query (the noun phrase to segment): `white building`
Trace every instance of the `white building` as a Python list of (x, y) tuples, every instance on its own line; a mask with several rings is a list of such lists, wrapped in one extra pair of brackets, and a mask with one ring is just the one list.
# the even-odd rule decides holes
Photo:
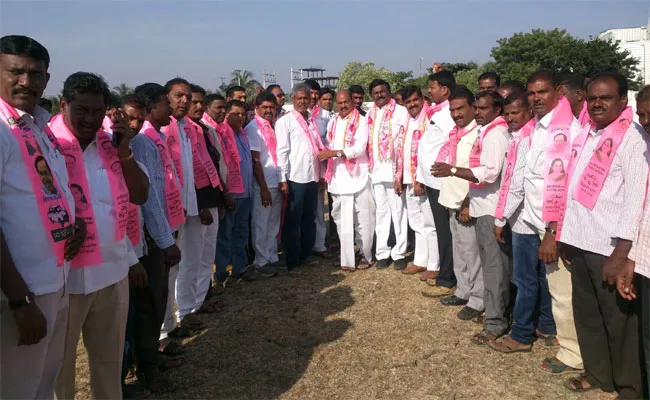
[(639, 71), (644, 85), (650, 84), (650, 18), (647, 26), (632, 28), (611, 29), (601, 32), (598, 37), (604, 40), (619, 41), (621, 50), (628, 50), (633, 58), (639, 59)]

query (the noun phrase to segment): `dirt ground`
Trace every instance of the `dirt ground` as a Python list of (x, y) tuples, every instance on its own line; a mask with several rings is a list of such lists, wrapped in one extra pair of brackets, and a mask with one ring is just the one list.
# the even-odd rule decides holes
[[(504, 355), (470, 343), (469, 338), (481, 328), (476, 323), (459, 321), (456, 317), (457, 307), (444, 307), (436, 300), (423, 297), (420, 292), (427, 287), (414, 276), (405, 276), (391, 268), (387, 270), (373, 269), (344, 274), (329, 263), (304, 268), (302, 277), (275, 277), (264, 281), (240, 282), (218, 298), (224, 308), (221, 313), (200, 316), (210, 326), (199, 335), (185, 341), (187, 365), (168, 373), (178, 388), (161, 398), (273, 399), (583, 399), (613, 399), (615, 395), (594, 391), (579, 396), (569, 392), (561, 385), (565, 377), (551, 377), (535, 369), (544, 357), (553, 355), (554, 351), (535, 345), (531, 353)], [(80, 343), (77, 370), (77, 400), (90, 398), (87, 365), (83, 347)]]

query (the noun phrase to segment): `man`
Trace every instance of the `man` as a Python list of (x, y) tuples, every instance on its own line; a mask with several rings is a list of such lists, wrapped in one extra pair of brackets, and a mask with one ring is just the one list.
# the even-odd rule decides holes
[[(434, 287), (435, 291), (431, 290), (422, 294), (431, 297), (438, 297), (449, 296), (444, 298), (443, 305), (464, 305), (457, 315), (460, 320), (467, 320), (480, 316), (484, 309), (484, 291), (483, 278), (475, 228), (475, 221), (470, 217), (469, 202), (469, 183), (465, 180), (454, 176), (441, 179), (440, 186), (439, 204), (450, 210), (449, 224), (453, 240), (453, 266), (457, 284), (455, 294), (452, 286), (448, 287), (438, 283)], [(475, 121), (475, 99), (473, 94), (466, 86), (458, 85), (448, 98), (450, 115), (456, 126), (448, 133), (449, 139), (440, 150), (436, 158), (436, 163), (448, 163), (457, 169), (469, 167), (469, 158), (474, 143), (478, 135), (478, 127)]]
[(51, 100), (47, 98), (41, 98), (39, 101), (38, 105), (42, 108), (46, 110), (47, 112), (51, 114), (52, 113), (53, 105)]
[[(645, 354), (646, 382), (646, 389), (650, 391), (650, 264), (648, 258), (648, 236), (650, 232), (650, 208), (646, 202), (639, 229), (639, 235), (634, 241), (625, 268), (621, 269), (617, 276), (617, 288), (623, 298), (630, 301), (637, 297), (637, 292), (640, 293), (642, 304), (642, 318), (643, 346)], [(640, 124), (644, 127), (646, 134), (650, 134), (650, 86), (646, 86), (639, 91), (636, 98), (637, 114)], [(634, 282), (633, 273), (637, 273), (637, 282)]]
[(235, 85), (228, 87), (226, 91), (226, 102), (230, 101), (231, 100), (235, 100), (239, 101), (243, 103), (246, 103), (247, 99), (246, 89), (244, 87), (236, 85)]
[[(312, 79), (308, 79), (303, 82), (309, 87), (310, 93), (309, 111), (312, 119), (312, 128), (317, 129), (321, 143), (326, 144), (327, 127), (331, 117), (331, 112), (323, 108), (319, 105), (321, 90), (320, 84)], [(327, 234), (327, 227), (324, 220), (325, 210), (325, 184), (319, 188), (317, 203), (316, 216), (316, 233), (314, 246), (312, 250), (312, 254), (326, 259), (330, 258), (325, 242)], [(322, 170), (326, 169), (324, 164), (320, 166)]]
[(505, 99), (513, 93), (518, 93), (525, 92), (526, 88), (524, 84), (517, 80), (507, 80), (500, 85), (496, 90), (503, 99)]
[(551, 309), (551, 300), (546, 277), (546, 267), (538, 257), (538, 251), (541, 240), (537, 230), (527, 224), (523, 218), (524, 194), (524, 172), (526, 164), (526, 155), (530, 147), (531, 135), (536, 122), (532, 117), (526, 91), (519, 91), (511, 94), (504, 99), (504, 116), (513, 139), (509, 146), (503, 168), (501, 188), (495, 214), (495, 224), (494, 231), (496, 240), (505, 243), (504, 226), (508, 222), (512, 232), (513, 278), (517, 291), (513, 312), (513, 322), (510, 334), (499, 341), (488, 343), (494, 350), (507, 353), (531, 351), (533, 342), (539, 338), (546, 344), (555, 344), (556, 329)]
[(352, 99), (354, 107), (360, 112), (362, 116), (366, 117), (366, 112), (363, 108), (363, 104), (365, 96), (365, 91), (361, 85), (353, 85), (348, 89), (351, 94)]
[(495, 91), (500, 85), (500, 76), (496, 72), (492, 71), (487, 71), (479, 76), (478, 81), (479, 92), (490, 91)]
[(302, 83), (294, 86), (292, 97), (293, 111), (289, 114), (277, 121), (275, 128), (277, 140), (277, 157), (280, 170), (280, 189), (284, 196), (289, 196), (289, 202), (285, 211), (282, 238), (286, 255), (286, 263), (289, 273), (293, 275), (300, 275), (298, 268), (303, 261), (307, 262), (311, 255), (316, 235), (316, 204), (318, 200), (319, 183), (324, 187), (324, 171), (321, 171), (321, 164), (317, 157), (318, 152), (325, 149), (312, 117), (308, 110), (310, 99), (310, 88)]
[[(75, 218), (75, 208), (64, 158), (55, 144), (48, 137), (46, 125), (50, 117), (46, 111), (37, 105), (49, 80), (49, 53), (41, 44), (29, 37), (14, 35), (0, 37), (0, 167), (0, 282), (2, 292), (0, 316), (0, 398), (53, 398), (55, 381), (62, 363), (68, 314), (68, 292), (65, 287), (71, 260), (78, 252), (87, 236), (83, 220)], [(42, 191), (41, 172), (34, 163), (46, 164), (52, 184), (51, 196)]]
[(328, 88), (321, 89), (321, 96), (319, 102), (320, 107), (330, 113), (334, 112), (333, 111), (334, 101), (336, 94), (332, 89)]
[(430, 225), (431, 220), (425, 219), (424, 229), (435, 232), (438, 250), (439, 270), (428, 270), (420, 273), (420, 280), (427, 282), (435, 278), (435, 283), (438, 288), (430, 289), (434, 291), (439, 289), (448, 290), (456, 285), (456, 278), (454, 274), (453, 251), (449, 217), (449, 211), (439, 203), (441, 180), (432, 176), (429, 169), (433, 165), (455, 124), (449, 111), (449, 97), (457, 85), (453, 75), (450, 71), (441, 71), (429, 76), (427, 92), (435, 104), (432, 108), (432, 116), (427, 124), (418, 148), (418, 166), (416, 176), (416, 181), (425, 185), (426, 193), (433, 217), (434, 225)]
[(336, 223), (341, 245), (341, 267), (343, 271), (350, 272), (355, 271), (357, 264), (355, 258), (354, 246), (355, 241), (360, 251), (361, 255), (358, 265), (361, 270), (371, 267), (375, 212), (368, 172), (368, 159), (367, 152), (368, 129), (367, 122), (354, 106), (349, 91), (343, 90), (337, 94), (336, 99), (339, 112), (332, 120), (328, 129), (328, 142), (331, 149), (319, 151), (318, 160), (327, 161), (328, 190), (333, 196), (332, 215)]
[(280, 86), (276, 84), (272, 84), (267, 87), (266, 92), (273, 94), (276, 98), (277, 107), (276, 108), (275, 118), (276, 120), (285, 115), (287, 112), (283, 107), (285, 103), (286, 99), (285, 93)]
[(478, 247), (483, 273), (485, 292), (485, 318), (483, 331), (473, 336), (472, 341), (476, 344), (483, 345), (501, 336), (507, 331), (509, 323), (508, 313), (510, 298), (510, 280), (509, 261), (492, 234), (494, 223), (494, 212), (497, 204), (500, 184), (500, 175), (510, 137), (506, 124), (502, 117), (503, 99), (496, 91), (480, 92), (476, 99), (476, 121), (479, 126), (478, 135), (470, 155), (469, 164), (470, 168), (453, 168), (450, 164), (436, 162), (432, 169), (434, 176), (440, 177), (455, 176), (469, 181), (469, 196), (470, 216), (476, 219), (475, 228)]
[(565, 96), (571, 105), (572, 111), (575, 116), (583, 127), (589, 122), (586, 100), (586, 92), (583, 87), (585, 79), (581, 75), (573, 73), (567, 74), (562, 77), (562, 82), (559, 89), (561, 95)]
[(430, 119), (433, 115), (433, 110), (424, 100), (421, 90), (414, 86), (407, 86), (402, 91), (410, 118), (407, 123), (399, 158), (395, 179), (397, 190), (406, 192), (406, 207), (408, 215), (408, 222), (415, 234), (415, 253), (413, 263), (410, 264), (401, 272), (405, 274), (414, 274), (430, 271), (430, 276), (436, 276), (439, 269), (439, 258), (438, 245), (433, 214), (426, 195), (425, 185), (416, 180), (416, 175), (420, 162), (418, 149), (422, 138), (430, 124)]
[[(567, 381), (564, 385), (572, 391), (580, 392), (596, 387), (608, 392), (617, 391), (620, 399), (637, 399), (643, 397), (643, 387), (641, 375), (638, 342), (638, 320), (635, 301), (623, 300), (613, 288), (617, 274), (625, 265), (633, 240), (637, 239), (638, 225), (642, 212), (648, 174), (648, 164), (645, 156), (648, 144), (642, 127), (633, 122), (633, 111), (627, 104), (628, 81), (619, 73), (606, 71), (595, 75), (587, 85), (587, 103), (591, 122), (572, 143), (577, 155), (571, 162), (564, 217), (559, 238), (561, 245), (560, 253), (571, 265), (571, 277), (573, 289), (573, 308), (577, 333), (585, 369), (584, 373)], [(605, 141), (611, 141), (611, 157), (603, 161), (597, 159), (598, 151)]]
[[(171, 384), (159, 371), (160, 357), (158, 351), (160, 328), (164, 320), (168, 296), (169, 268), (180, 261), (181, 253), (174, 239), (174, 233), (184, 220), (182, 206), (174, 208), (173, 204), (182, 205), (180, 189), (161, 129), (170, 123), (170, 109), (166, 91), (163, 86), (153, 83), (147, 83), (135, 88), (134, 97), (145, 104), (145, 121), (131, 143), (137, 161), (146, 167), (150, 177), (150, 184), (148, 200), (141, 208), (144, 221), (143, 238), (145, 245), (145, 254), (139, 258), (147, 273), (147, 287), (133, 289), (134, 312), (133, 325), (133, 354), (137, 369), (136, 373), (140, 386), (155, 393), (161, 393), (171, 388)], [(130, 99), (125, 99), (124, 113), (129, 115)], [(171, 169), (171, 174), (167, 174), (166, 166)]]
[[(522, 213), (525, 223), (535, 229), (541, 240), (538, 245), (538, 257), (546, 266), (546, 276), (552, 303), (552, 311), (556, 327), (558, 343), (560, 347), (556, 356), (544, 359), (539, 368), (545, 373), (554, 374), (562, 374), (580, 372), (583, 366), (576, 334), (571, 299), (572, 294), (570, 273), (565, 264), (557, 258), (554, 232), (559, 215), (559, 210), (553, 196), (563, 196), (564, 185), (554, 182), (548, 177), (552, 162), (558, 157), (568, 159), (569, 155), (567, 151), (556, 153), (555, 136), (575, 137), (580, 133), (581, 127), (573, 117), (568, 101), (560, 99), (558, 89), (559, 81), (556, 74), (550, 71), (541, 70), (532, 74), (527, 81), (527, 90), (536, 121), (529, 150), (526, 155), (526, 163), (524, 171), (524, 207)], [(531, 269), (533, 261), (529, 261)]]
[[(201, 250), (204, 239), (205, 228), (203, 222), (209, 222), (211, 215), (207, 209), (199, 210), (196, 196), (194, 163), (195, 151), (192, 145), (194, 135), (187, 115), (191, 102), (191, 92), (189, 82), (181, 78), (174, 78), (165, 84), (171, 109), (171, 120), (170, 124), (161, 128), (166, 140), (166, 145), (180, 183), (182, 203), (185, 213), (185, 220), (178, 230), (177, 244), (183, 255), (179, 264), (170, 268), (169, 273), (169, 294), (165, 319), (161, 331), (161, 340), (164, 347), (170, 343), (169, 337), (187, 337), (194, 331), (205, 328), (205, 323), (190, 312), (193, 306), (193, 295), (188, 294), (188, 282), (195, 282), (197, 278), (196, 274), (200, 264)], [(177, 312), (174, 314), (174, 306), (177, 302)], [(180, 329), (176, 327), (177, 320), (181, 325)], [(202, 163), (196, 162), (197, 167)]]
[(397, 104), (401, 106), (405, 106), (405, 97), (404, 99), (405, 93), (405, 88), (400, 88), (393, 96), (393, 97)]
[(218, 233), (215, 261), (216, 266), (215, 279), (218, 285), (225, 286), (226, 280), (231, 276), (235, 278), (246, 278), (247, 252), (247, 246), (249, 239), (249, 224), (252, 206), (253, 186), (253, 168), (252, 157), (249, 143), (242, 129), (245, 118), (245, 104), (237, 100), (231, 100), (226, 103), (226, 123), (221, 125), (221, 135), (223, 154), (228, 167), (227, 187), (235, 203), (234, 210), (225, 215)]
[[(73, 261), (66, 285), (71, 295), (63, 365), (56, 384), (56, 398), (73, 398), (75, 391), (76, 358), (79, 338), (82, 332), (91, 370), (91, 390), (94, 398), (122, 398), (122, 365), (124, 341), (129, 303), (129, 279), (146, 283), (146, 272), (133, 251), (134, 237), (127, 227), (130, 223), (127, 211), (130, 203), (141, 205), (147, 201), (149, 188), (148, 179), (135, 160), (129, 144), (137, 133), (128, 127), (125, 119), (113, 119), (112, 138), (101, 129), (109, 91), (108, 87), (101, 77), (87, 72), (78, 72), (65, 79), (61, 101), (61, 114), (52, 119), (48, 126), (61, 145), (63, 152), (74, 156), (76, 161), (67, 165), (70, 183), (82, 187), (87, 201), (91, 206), (81, 216), (85, 219), (89, 235), (80, 252)], [(139, 232), (139, 222), (135, 222), (135, 230)], [(104, 146), (111, 142), (114, 146)], [(116, 163), (120, 168), (113, 167)]]
[(279, 189), (280, 177), (280, 171), (277, 165), (277, 140), (273, 125), (277, 107), (276, 98), (272, 93), (262, 92), (255, 101), (256, 111), (254, 120), (246, 126), (245, 133), (249, 141), (252, 154), (254, 178), (255, 176), (253, 195), (252, 218), (252, 240), (255, 253), (255, 259), (254, 264), (259, 275), (263, 277), (271, 277), (277, 274), (275, 266), (279, 259), (277, 253), (277, 239), (280, 229), (283, 198)]
[[(376, 204), (376, 267), (383, 270), (390, 265), (389, 257), (393, 260), (395, 269), (402, 270), (406, 268), (405, 256), (407, 243), (407, 230), (408, 224), (406, 212), (405, 197), (399, 186), (394, 183), (394, 172), (397, 168), (398, 154), (409, 117), (406, 108), (399, 106), (391, 96), (390, 86), (385, 80), (376, 79), (371, 82), (369, 88), (374, 104), (368, 114), (369, 136), (368, 148), (371, 177)], [(396, 241), (392, 249), (388, 246), (388, 241), (392, 223)]]
[(212, 170), (214, 174), (213, 179), (203, 177), (203, 183), (196, 185), (197, 202), (199, 210), (208, 210), (211, 217), (201, 222), (207, 222), (211, 219), (212, 223), (207, 225), (203, 223), (205, 231), (196, 281), (187, 282), (189, 289), (188, 301), (193, 302), (192, 313), (198, 314), (203, 313), (212, 313), (218, 311), (216, 303), (204, 304), (210, 285), (216, 251), (219, 223), (219, 208), (231, 208), (234, 202), (228, 193), (227, 186), (223, 177), (227, 180), (227, 170), (220, 140), (215, 139), (215, 134), (209, 132), (212, 128), (202, 122), (205, 113), (206, 91), (198, 85), (190, 85), (192, 96), (192, 102), (188, 115), (193, 124), (196, 135), (197, 153), (207, 166), (205, 171)]

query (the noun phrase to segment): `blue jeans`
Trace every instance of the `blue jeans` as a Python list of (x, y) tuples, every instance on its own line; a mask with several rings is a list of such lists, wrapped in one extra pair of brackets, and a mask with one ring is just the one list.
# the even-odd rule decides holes
[(227, 212), (225, 217), (220, 222), (216, 246), (215, 263), (216, 267), (216, 271), (214, 275), (214, 280), (224, 280), (228, 275), (226, 268), (228, 265), (232, 265), (232, 275), (237, 277), (242, 275), (245, 271), (248, 259), (247, 247), (250, 232), (249, 227), (249, 220), (252, 208), (252, 197), (241, 199), (235, 199), (236, 210), (232, 212)]
[(514, 261), (513, 272), (514, 282), (517, 287), (517, 292), (513, 315), (513, 322), (510, 337), (521, 344), (531, 344), (536, 336), (535, 332), (536, 328), (542, 333), (548, 335), (556, 335), (556, 328), (552, 313), (551, 298), (546, 277), (546, 268), (544, 263), (538, 259), (538, 249), (541, 243), (539, 236), (535, 234), (520, 234), (513, 232), (512, 237), (513, 261)]
[(285, 212), (282, 237), (285, 253), (287, 267), (290, 269), (299, 267), (300, 261), (310, 257), (315, 241), (316, 227), (315, 220), (318, 194), (318, 183), (312, 182), (302, 184), (289, 181), (289, 199), (287, 208)]

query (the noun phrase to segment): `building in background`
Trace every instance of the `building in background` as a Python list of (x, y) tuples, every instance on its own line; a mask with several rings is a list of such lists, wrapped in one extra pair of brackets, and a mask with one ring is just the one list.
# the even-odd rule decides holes
[(601, 32), (598, 36), (599, 39), (614, 41), (618, 41), (622, 50), (628, 50), (633, 58), (639, 59), (639, 73), (644, 85), (650, 84), (650, 18), (647, 26), (632, 28), (611, 29)]

